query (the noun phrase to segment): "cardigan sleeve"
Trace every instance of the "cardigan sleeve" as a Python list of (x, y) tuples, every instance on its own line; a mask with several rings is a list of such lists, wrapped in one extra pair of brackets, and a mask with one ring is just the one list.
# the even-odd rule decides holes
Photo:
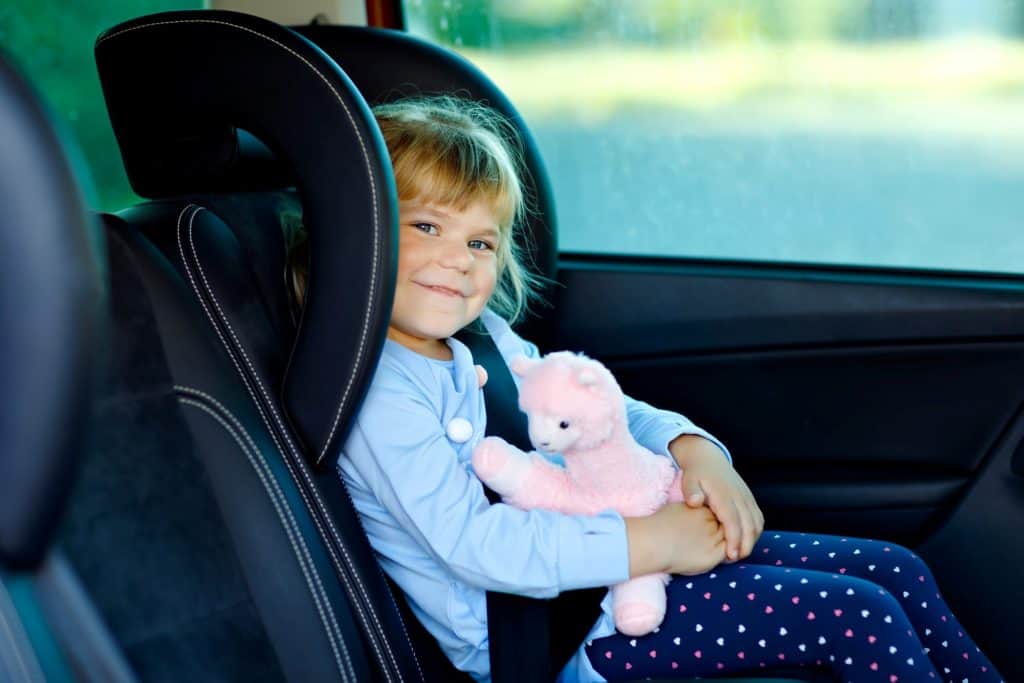
[[(732, 458), (726, 446), (719, 440), (681, 414), (671, 411), (658, 409), (642, 401), (625, 396), (630, 431), (636, 441), (649, 450), (670, 457), (668, 447), (671, 441), (684, 434), (694, 434), (710, 440), (720, 448), (726, 458), (731, 462)], [(536, 345), (523, 339), (501, 317), (489, 310), (485, 310), (481, 319), (508, 365), (516, 356), (525, 355), (531, 358), (536, 358), (540, 355)], [(515, 380), (518, 387), (518, 378), (513, 374)]]
[(425, 396), (395, 373), (378, 373), (347, 442), (344, 454), (385, 510), (420, 545), (459, 580), (482, 589), (549, 598), (565, 590), (614, 584), (628, 578), (628, 551), (623, 518), (612, 510), (593, 516), (574, 516), (539, 510), (523, 511), (504, 504), (489, 504), (480, 482), (459, 458), (447, 438), (429, 396)]

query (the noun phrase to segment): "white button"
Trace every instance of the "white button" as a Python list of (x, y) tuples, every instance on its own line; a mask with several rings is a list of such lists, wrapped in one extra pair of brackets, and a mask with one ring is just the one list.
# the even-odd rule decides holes
[(446, 433), (449, 439), (457, 443), (463, 443), (469, 440), (473, 433), (473, 426), (468, 420), (460, 417), (456, 417), (449, 422), (446, 429)]

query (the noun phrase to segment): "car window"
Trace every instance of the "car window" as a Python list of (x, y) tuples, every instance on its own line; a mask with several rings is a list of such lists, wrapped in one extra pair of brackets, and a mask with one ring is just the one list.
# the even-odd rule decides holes
[(18, 0), (0, 5), (0, 46), (29, 78), (55, 113), (58, 123), (69, 130), (84, 158), (93, 187), (87, 189), (91, 206), (106, 210), (120, 209), (137, 201), (125, 177), (121, 158), (107, 115), (93, 57), (94, 40), (103, 31), (123, 21), (154, 12), (202, 8), (203, 0), (91, 0), (87, 2), (36, 2)]
[(505, 1), (405, 0), (404, 15), (409, 31), (461, 52), (486, 71), (521, 109), (540, 145), (556, 193), (561, 251), (1010, 272), (1024, 270), (1024, 240), (1018, 237), (1024, 204), (1024, 2), (1017, 0), (560, 0)]

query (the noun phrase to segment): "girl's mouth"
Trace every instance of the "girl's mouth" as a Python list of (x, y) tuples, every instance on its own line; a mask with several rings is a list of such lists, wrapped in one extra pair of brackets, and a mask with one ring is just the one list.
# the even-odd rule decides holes
[(434, 285), (421, 284), (421, 286), (429, 290), (447, 297), (458, 298), (462, 298), (463, 296), (462, 292), (454, 289), (442, 286)]

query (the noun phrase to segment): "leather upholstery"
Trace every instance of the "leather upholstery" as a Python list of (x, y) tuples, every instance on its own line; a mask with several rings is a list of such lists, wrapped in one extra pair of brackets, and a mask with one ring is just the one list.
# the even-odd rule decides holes
[[(139, 276), (153, 315), (176, 397), (195, 443), (195, 449), (234, 544), (252, 599), (286, 677), (293, 680), (422, 681), (423, 676), (395, 604), (334, 467), (313, 468), (317, 461), (330, 462), (361, 397), (382, 343), (393, 288), (395, 200), (387, 155), (365, 104), (336, 66), (306, 40), (280, 26), (238, 13), (206, 11), (164, 14), (136, 20), (107, 31), (97, 42), (97, 61), (116, 134), (135, 189), (159, 199), (106, 219)], [(289, 316), (283, 265), (284, 248), (276, 194), (264, 192), (283, 176), (259, 175), (248, 162), (232, 161), (222, 168), (182, 166), (196, 131), (223, 130), (233, 137), (240, 128), (257, 135), (292, 169), (313, 251), (308, 300), (295, 337)]]
[[(393, 291), (396, 211), (395, 192), (386, 150), (367, 107), (344, 74), (311, 43), (277, 24), (247, 15), (217, 10), (159, 14), (131, 21), (104, 32), (96, 43), (96, 59), (110, 116), (132, 186), (141, 196), (154, 197), (281, 187), (292, 177), (303, 204), (312, 257), (310, 290), (286, 374), (280, 386), (291, 422), (314, 462), (319, 463), (336, 450), (368, 382), (383, 339)], [(238, 136), (238, 128), (252, 134), (269, 147), (290, 172), (280, 173), (246, 154), (248, 136)]]
[(98, 232), (86, 213), (74, 174), (48, 114), (26, 82), (0, 57), (0, 138), (5, 146), (0, 158), (0, 317), (0, 377), (5, 395), (0, 405), (0, 566), (30, 569), (42, 559), (66, 497), (66, 489), (74, 473), (78, 446), (84, 430), (93, 378), (93, 363), (99, 338), (99, 315), (103, 301), (98, 258)]

